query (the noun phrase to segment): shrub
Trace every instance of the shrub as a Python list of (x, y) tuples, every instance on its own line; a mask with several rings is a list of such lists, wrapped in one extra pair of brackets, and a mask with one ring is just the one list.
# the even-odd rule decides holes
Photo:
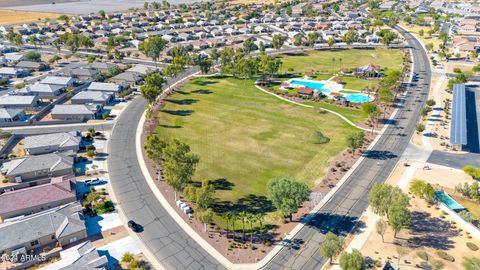
[(477, 251), (479, 248), (477, 245), (471, 242), (467, 242), (466, 244), (469, 249), (473, 251)]
[(133, 253), (128, 252), (124, 253), (121, 259), (122, 262), (127, 263), (128, 263), (134, 260), (134, 255), (132, 254)]
[(460, 68), (456, 67), (453, 69), (454, 74), (455, 73), (461, 73), (462, 71)]
[(426, 101), (426, 104), (431, 107), (436, 105), (436, 102), (432, 99), (430, 99)]
[(88, 145), (86, 148), (87, 152), (89, 150), (96, 150), (96, 147), (93, 145)]
[(476, 178), (480, 178), (480, 168), (479, 168), (472, 166), (465, 166), (463, 169), (464, 172), (473, 178), (478, 179)]
[(455, 260), (455, 258), (444, 251), (438, 251), (436, 252), (437, 256), (438, 256), (444, 260), (452, 262), (456, 261)]
[(87, 156), (92, 157), (95, 155), (95, 150), (89, 149), (91, 150), (87, 150)]
[(418, 125), (417, 123), (416, 130), (419, 134), (420, 133), (424, 131), (425, 129), (425, 125), (424, 125), (420, 123)]
[(445, 263), (443, 261), (439, 260), (433, 260), (435, 261), (431, 262), (432, 270), (440, 270), (444, 268), (445, 267)]
[(427, 253), (424, 251), (419, 251), (416, 253), (417, 257), (418, 257), (423, 260), (426, 261), (430, 260), (429, 259), (428, 253)]

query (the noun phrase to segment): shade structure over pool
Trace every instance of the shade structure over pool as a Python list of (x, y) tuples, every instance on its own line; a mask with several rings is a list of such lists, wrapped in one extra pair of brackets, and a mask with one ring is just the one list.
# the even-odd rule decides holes
[(465, 207), (464, 207), (456, 201), (444, 191), (436, 191), (434, 194), (437, 199), (438, 200), (444, 204), (449, 208), (455, 211), (460, 211), (465, 209)]

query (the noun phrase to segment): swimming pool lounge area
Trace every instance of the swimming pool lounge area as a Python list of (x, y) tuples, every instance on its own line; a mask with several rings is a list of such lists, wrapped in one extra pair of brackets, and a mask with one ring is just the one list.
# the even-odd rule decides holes
[(303, 79), (299, 78), (295, 78), (284, 82), (280, 88), (282, 90), (298, 89), (303, 88), (313, 89), (314, 96), (323, 95), (330, 99), (337, 98), (344, 98), (346, 101), (354, 103), (361, 103), (370, 102), (374, 100), (373, 96), (359, 92), (357, 93), (342, 93), (343, 85), (334, 81), (326, 80), (316, 81), (318, 80)]

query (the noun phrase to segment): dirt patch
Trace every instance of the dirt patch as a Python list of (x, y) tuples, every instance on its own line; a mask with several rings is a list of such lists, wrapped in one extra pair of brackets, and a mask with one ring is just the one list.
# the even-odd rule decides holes
[(20, 11), (4, 10), (0, 10), (0, 24), (15, 24), (19, 23), (36, 21), (39, 19), (43, 19), (47, 18), (50, 19), (57, 18), (63, 14), (54, 13), (34, 12)]

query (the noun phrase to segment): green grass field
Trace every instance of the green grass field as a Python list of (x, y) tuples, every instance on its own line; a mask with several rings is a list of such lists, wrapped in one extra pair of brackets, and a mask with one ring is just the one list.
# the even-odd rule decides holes
[(370, 80), (354, 77), (341, 76), (342, 79), (345, 84), (344, 83), (344, 87), (345, 89), (356, 90), (363, 90), (367, 87), (374, 87), (378, 85), (379, 84), (379, 80)]
[(339, 113), (354, 123), (360, 123), (365, 122), (368, 117), (368, 114), (361, 110), (353, 109), (334, 105), (323, 102), (315, 102), (311, 101), (313, 102), (304, 102), (304, 104), (310, 105), (312, 106), (326, 109)]
[(345, 50), (329, 51), (325, 50), (321, 51), (308, 51), (301, 53), (284, 54), (280, 56), (283, 61), (282, 71), (286, 72), (293, 67), (293, 72), (306, 72), (310, 71), (325, 72), (337, 72), (343, 69), (357, 68), (365, 65), (372, 64), (391, 69), (401, 69), (403, 61), (403, 52), (400, 50), (388, 49), (362, 50), (357, 49), (353, 50)]
[[(247, 207), (263, 207), (269, 204), (264, 197), (266, 193), (265, 188), (268, 180), (275, 177), (290, 176), (313, 187), (315, 181), (323, 176), (331, 158), (337, 155), (347, 147), (345, 135), (356, 130), (334, 114), (322, 113), (312, 108), (306, 108), (283, 101), (256, 89), (252, 80), (240, 80), (232, 78), (196, 78), (183, 87), (181, 93), (175, 93), (167, 99), (165, 108), (159, 114), (159, 126), (154, 130), (164, 138), (177, 138), (191, 146), (193, 152), (201, 156), (195, 177), (195, 181), (207, 179), (213, 182), (217, 189), (218, 204), (216, 210), (231, 203)], [(322, 131), (331, 141), (326, 144), (314, 144), (311, 137), (314, 131)]]

